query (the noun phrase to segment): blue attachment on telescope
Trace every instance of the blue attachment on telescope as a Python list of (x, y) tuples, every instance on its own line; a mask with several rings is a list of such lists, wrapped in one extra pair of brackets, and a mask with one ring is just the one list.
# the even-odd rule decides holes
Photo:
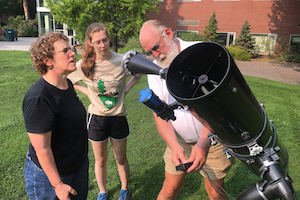
[[(153, 91), (149, 88), (147, 88), (145, 89), (140, 91), (139, 96), (139, 101), (142, 103), (147, 102), (148, 105), (149, 104), (152, 103), (155, 107), (159, 107), (160, 104), (153, 95)], [(151, 102), (148, 103), (148, 100), (149, 101)]]
[(163, 119), (168, 121), (170, 119), (175, 120), (176, 118), (174, 115), (173, 107), (171, 108), (164, 102), (161, 100), (159, 98), (150, 88), (146, 88), (146, 89), (141, 90), (139, 94), (139, 101), (144, 104), (148, 107), (152, 109), (157, 115)]

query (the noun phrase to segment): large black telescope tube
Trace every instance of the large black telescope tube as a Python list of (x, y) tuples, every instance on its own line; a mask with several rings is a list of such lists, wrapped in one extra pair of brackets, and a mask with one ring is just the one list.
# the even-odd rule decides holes
[[(201, 42), (190, 47), (181, 52), (174, 60), (169, 67), (166, 79), (167, 88), (172, 96), (179, 102), (185, 106), (189, 106), (189, 111), (213, 133), (217, 136), (216, 139), (225, 146), (230, 148), (235, 153), (241, 157), (250, 158), (266, 148), (277, 146), (281, 149), (278, 153), (280, 160), (278, 161), (283, 168), (286, 166), (288, 155), (284, 146), (279, 142), (262, 105), (256, 99), (226, 48), (217, 43), (211, 42)], [(260, 174), (258, 167), (254, 166), (249, 166), (250, 170), (256, 174)]]

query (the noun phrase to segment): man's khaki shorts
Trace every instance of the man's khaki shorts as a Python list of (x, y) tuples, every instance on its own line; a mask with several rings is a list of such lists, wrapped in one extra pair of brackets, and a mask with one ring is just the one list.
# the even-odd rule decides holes
[[(218, 143), (218, 144), (209, 148), (209, 152), (208, 153), (206, 162), (203, 166), (201, 172), (200, 170), (201, 175), (211, 180), (216, 180), (224, 178), (227, 174), (231, 167), (231, 165), (235, 163), (235, 160), (232, 156), (229, 160), (223, 151), (224, 146)], [(176, 171), (176, 167), (172, 161), (172, 153), (171, 149), (167, 146), (164, 156), (165, 167), (165, 171), (171, 174), (178, 175), (185, 173), (182, 171)], [(194, 144), (191, 144), (179, 142), (180, 145), (184, 148), (185, 152), (185, 156), (188, 158), (190, 157), (191, 151)]]

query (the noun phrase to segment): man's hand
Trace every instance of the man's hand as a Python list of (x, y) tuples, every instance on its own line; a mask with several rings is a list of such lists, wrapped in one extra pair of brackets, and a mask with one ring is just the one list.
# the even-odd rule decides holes
[(193, 162), (193, 165), (186, 171), (189, 172), (196, 172), (201, 170), (203, 165), (206, 161), (207, 156), (210, 145), (210, 141), (206, 138), (200, 138), (193, 148), (192, 149), (191, 155), (187, 162)]
[(185, 156), (184, 148), (178, 144), (179, 145), (175, 148), (170, 149), (172, 150), (172, 160), (176, 167), (177, 166), (181, 164), (181, 163), (185, 163), (187, 162), (187, 158)]
[(70, 196), (69, 195), (69, 194), (76, 195), (77, 195), (77, 192), (69, 185), (62, 183), (60, 184), (55, 187), (55, 191), (57, 196), (59, 200), (71, 200)]

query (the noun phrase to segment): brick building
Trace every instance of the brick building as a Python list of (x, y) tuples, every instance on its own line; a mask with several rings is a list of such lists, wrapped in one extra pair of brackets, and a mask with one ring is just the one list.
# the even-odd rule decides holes
[(174, 30), (177, 36), (186, 32), (194, 31), (200, 33), (205, 29), (204, 26), (208, 24), (208, 21), (214, 11), (215, 12), (219, 30), (218, 31), (219, 39), (223, 40), (225, 45), (229, 45), (232, 44), (239, 34), (243, 24), (247, 19), (251, 27), (251, 33), (256, 41), (256, 50), (260, 52), (265, 52), (265, 45), (267, 40), (274, 46), (280, 41), (285, 41), (290, 44), (300, 44), (300, 0), (217, 0), (162, 0), (158, 6), (159, 13), (154, 12), (150, 12), (149, 19), (158, 19)]

